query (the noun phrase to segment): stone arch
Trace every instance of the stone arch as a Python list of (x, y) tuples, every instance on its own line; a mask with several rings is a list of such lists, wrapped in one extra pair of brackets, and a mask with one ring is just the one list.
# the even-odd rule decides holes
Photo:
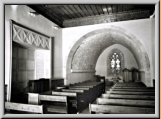
[(121, 62), (120, 60), (121, 64), (121, 69), (124, 69), (125, 67), (124, 55), (121, 50), (120, 50), (116, 48), (113, 49), (108, 53), (107, 58), (107, 63), (106, 61), (107, 67), (107, 75), (111, 75), (112, 74), (111, 71), (111, 64), (110, 66), (111, 62), (111, 58), (110, 58), (113, 54), (115, 52), (120, 55)]
[[(72, 74), (71, 69), (73, 70), (73, 69), (78, 71), (81, 70), (93, 70), (94, 73), (96, 63), (98, 58), (105, 48), (106, 48), (114, 44), (119, 44), (124, 46), (130, 50), (135, 58), (140, 70), (143, 71), (145, 71), (145, 79), (148, 80), (150, 79), (150, 64), (148, 55), (143, 45), (142, 44), (133, 34), (126, 30), (120, 27), (113, 26), (111, 25), (106, 28), (95, 30), (88, 33), (83, 36), (75, 43), (70, 52), (68, 56), (66, 67), (66, 80), (67, 84), (70, 83), (71, 80), (73, 80), (71, 77)], [(93, 64), (93, 66), (90, 65)]]

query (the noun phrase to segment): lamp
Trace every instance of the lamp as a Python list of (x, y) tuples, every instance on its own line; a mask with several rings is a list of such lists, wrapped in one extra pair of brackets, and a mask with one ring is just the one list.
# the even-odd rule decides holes
[(39, 15), (39, 13), (35, 12), (29, 12), (30, 15), (34, 17), (37, 15)]
[(61, 28), (59, 26), (55, 25), (53, 25), (52, 28), (56, 29)]

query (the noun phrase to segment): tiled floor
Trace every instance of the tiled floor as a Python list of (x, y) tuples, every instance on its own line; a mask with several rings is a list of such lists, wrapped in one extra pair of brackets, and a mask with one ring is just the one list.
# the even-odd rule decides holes
[[(88, 107), (79, 114), (90, 114), (89, 111), (89, 107)], [(105, 89), (106, 92), (108, 90), (112, 87), (110, 86), (106, 86)], [(92, 103), (96, 104), (96, 100)]]

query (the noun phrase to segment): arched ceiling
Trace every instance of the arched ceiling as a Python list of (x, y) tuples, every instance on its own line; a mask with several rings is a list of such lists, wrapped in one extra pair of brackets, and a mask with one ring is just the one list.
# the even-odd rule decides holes
[[(74, 53), (73, 54), (73, 55), (70, 54), (71, 57), (72, 55), (72, 59), (70, 60), (68, 60), (67, 65), (69, 65), (69, 61), (71, 61), (71, 69), (76, 70), (94, 70), (95, 68), (96, 63), (99, 56), (105, 48), (106, 48), (114, 44), (120, 44), (124, 46), (130, 50), (134, 56), (134, 57), (136, 60), (140, 70), (149, 70), (150, 66), (149, 59), (147, 54), (143, 46), (140, 42), (135, 36), (123, 29), (118, 27), (116, 27), (112, 26), (114, 27), (93, 31), (91, 32), (82, 37), (79, 41), (82, 40), (82, 43), (78, 45), (79, 44), (75, 44), (79, 47), (74, 47), (76, 48)], [(73, 51), (72, 49), (71, 51)]]

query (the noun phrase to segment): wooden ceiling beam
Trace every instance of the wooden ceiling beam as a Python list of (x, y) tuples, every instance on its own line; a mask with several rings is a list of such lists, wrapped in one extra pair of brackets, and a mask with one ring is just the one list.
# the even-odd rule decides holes
[[(43, 7), (40, 8), (45, 12), (51, 16), (55, 16), (53, 17), (59, 20), (57, 21), (62, 21), (62, 23), (64, 19), (56, 14), (54, 13), (56, 12), (49, 11), (47, 10)], [(50, 15), (50, 14), (51, 14), (52, 15)]]
[(101, 6), (100, 5), (96, 5), (96, 7), (100, 15), (103, 14), (104, 14)]
[(122, 5), (118, 5), (118, 13), (122, 12)]
[(81, 15), (83, 17), (85, 17), (85, 15), (78, 5), (73, 5)]
[(76, 17), (77, 15), (77, 19), (78, 18), (82, 17), (78, 11), (77, 11), (73, 5), (68, 5), (68, 6), (73, 12)]
[(63, 14), (62, 10), (61, 12), (59, 8), (54, 9), (56, 8), (52, 8), (50, 13), (53, 14), (54, 14), (63, 20), (69, 19)]
[(48, 8), (52, 8), (61, 7), (64, 5), (44, 5), (44, 7)]
[(72, 10), (66, 5), (63, 5), (63, 6), (73, 18), (77, 18), (74, 14)]
[(69, 17), (66, 13), (62, 8), (62, 7), (57, 8), (59, 9), (60, 12), (61, 10), (63, 17), (64, 15), (66, 19), (71, 19), (71, 17)]
[(116, 5), (114, 5), (112, 6), (113, 12), (113, 13), (117, 13), (117, 9)]
[(94, 14), (90, 6), (91, 5), (85, 5), (86, 8), (90, 15), (91, 16), (95, 15)]
[(90, 15), (84, 5), (79, 5), (79, 6), (86, 16), (90, 16)]
[(99, 15), (98, 11), (97, 10), (95, 5), (90, 5), (95, 15)]
[(70, 20), (71, 19), (73, 18), (67, 10), (63, 7), (64, 6), (60, 7), (60, 8)]

